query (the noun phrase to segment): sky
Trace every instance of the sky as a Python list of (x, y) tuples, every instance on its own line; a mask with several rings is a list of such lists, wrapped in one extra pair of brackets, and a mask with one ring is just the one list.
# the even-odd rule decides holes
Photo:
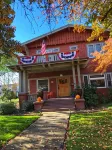
[[(15, 38), (17, 40), (21, 42), (21, 43), (26, 42), (26, 41), (39, 36), (46, 33), (65, 25), (68, 24), (67, 21), (63, 20), (60, 20), (57, 24), (53, 22), (51, 24), (51, 30), (50, 27), (45, 19), (44, 14), (43, 16), (41, 11), (42, 10), (40, 10), (35, 7), (33, 7), (33, 16), (32, 16), (30, 12), (29, 14), (31, 15), (28, 15), (29, 19), (26, 17), (25, 12), (23, 8), (20, 4), (16, 3), (17, 4), (11, 6), (14, 8), (14, 9), (16, 13), (15, 14), (15, 18), (12, 24), (12, 26), (16, 27)], [(35, 18), (31, 18), (31, 17), (35, 16), (33, 17)]]

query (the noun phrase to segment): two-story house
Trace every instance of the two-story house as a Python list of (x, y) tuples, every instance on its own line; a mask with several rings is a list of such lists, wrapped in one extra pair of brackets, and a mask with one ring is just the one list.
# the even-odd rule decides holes
[[(86, 28), (85, 32), (79, 33), (74, 33), (73, 30), (73, 25), (67, 25), (51, 32), (38, 37), (23, 43), (25, 56), (20, 57), (19, 60), (18, 65), (12, 66), (10, 66), (11, 69), (15, 71), (19, 72), (19, 90), (20, 94), (22, 93), (25, 100), (24, 94), (26, 93), (33, 94), (37, 93), (38, 89), (46, 88), (46, 90), (51, 91), (54, 93), (54, 97), (63, 97), (70, 96), (71, 90), (77, 86), (77, 85), (81, 87), (83, 83), (88, 84), (96, 84), (99, 90), (102, 90), (102, 92), (105, 92), (108, 88), (112, 86), (112, 73), (111, 68), (106, 71), (108, 72), (103, 73), (99, 72), (95, 73), (94, 70), (97, 64), (93, 65), (91, 65), (91, 64), (93, 57), (91, 53), (92, 53), (96, 50), (100, 52), (104, 43), (105, 42), (99, 42), (98, 40), (90, 42), (87, 42), (87, 38), (91, 35), (91, 28), (89, 27)], [(46, 53), (45, 55), (41, 55), (41, 48), (43, 39), (45, 41), (46, 45)], [(107, 30), (104, 34), (104, 39), (105, 41), (108, 37), (109, 32)]]

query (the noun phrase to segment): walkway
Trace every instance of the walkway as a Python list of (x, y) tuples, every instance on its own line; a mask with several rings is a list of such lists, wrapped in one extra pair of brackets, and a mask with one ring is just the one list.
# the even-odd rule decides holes
[(64, 111), (57, 111), (43, 112), (43, 116), (42, 116), (28, 128), (22, 132), (19, 136), (15, 137), (14, 139), (9, 142), (5, 149), (6, 150), (63, 150), (59, 147), (62, 147), (64, 140), (64, 138), (68, 121), (69, 116), (70, 112), (69, 107), (68, 110)]

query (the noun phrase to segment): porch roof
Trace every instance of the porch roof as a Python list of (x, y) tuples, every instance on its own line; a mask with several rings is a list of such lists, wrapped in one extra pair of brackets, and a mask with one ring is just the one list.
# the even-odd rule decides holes
[(86, 67), (89, 60), (88, 57), (84, 57), (86, 58), (78, 58), (71, 60), (62, 61), (58, 61), (54, 62), (55, 61), (51, 62), (40, 63), (28, 64), (20, 64), (8, 66), (8, 68), (16, 72), (22, 71), (26, 70), (24, 71), (31, 72), (48, 72), (52, 71), (67, 70), (71, 70), (72, 68), (72, 62), (74, 62), (74, 66), (76, 66), (78, 63), (80, 66), (80, 68), (84, 68)]

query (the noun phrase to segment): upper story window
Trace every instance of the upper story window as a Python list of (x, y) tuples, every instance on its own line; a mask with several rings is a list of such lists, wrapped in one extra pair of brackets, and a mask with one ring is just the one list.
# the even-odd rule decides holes
[(75, 50), (79, 47), (76, 45), (72, 45), (74, 46), (70, 46), (70, 50)]
[[(47, 54), (51, 53), (55, 53), (60, 52), (60, 48), (49, 48), (51, 49), (46, 49), (46, 52)], [(41, 50), (37, 50), (36, 52), (37, 56), (39, 54), (41, 54)]]
[(92, 44), (88, 44), (87, 47), (88, 56), (89, 58), (93, 58), (94, 56), (91, 54), (94, 53), (96, 51), (100, 52), (101, 51), (104, 44), (105, 43), (96, 43)]

